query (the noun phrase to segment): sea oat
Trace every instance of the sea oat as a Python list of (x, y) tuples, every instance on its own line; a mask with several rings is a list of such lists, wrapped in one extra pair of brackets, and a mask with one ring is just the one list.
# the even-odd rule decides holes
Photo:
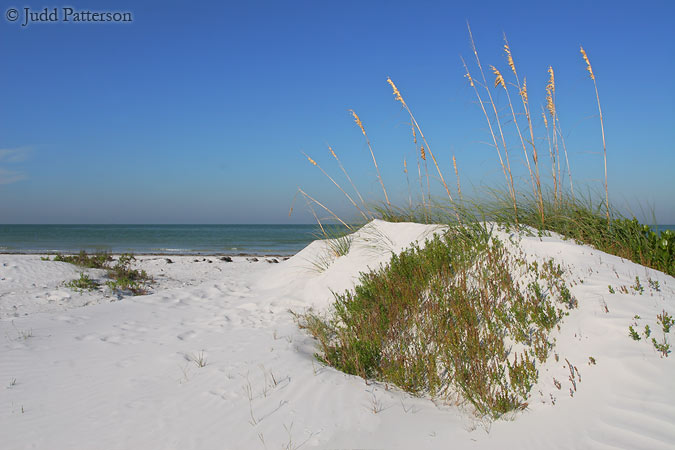
[(521, 90), (520, 88), (519, 93), (521, 97), (524, 104), (525, 105), (529, 104), (528, 103), (528, 96), (526, 84), (526, 78), (524, 78), (523, 84)]
[(373, 149), (361, 120), (354, 110), (349, 110), (353, 117), (356, 123), (361, 130), (365, 138), (373, 160), (374, 165), (376, 169), (377, 175), (384, 193), (386, 203), (390, 206), (390, 203), (387, 192), (382, 179), (377, 162), (374, 155)]
[(582, 46), (581, 48), (580, 46), (580, 51), (587, 65), (587, 71), (589, 72), (591, 80), (595, 80), (595, 77), (593, 72), (592, 67), (585, 51)]
[[(455, 202), (454, 201), (445, 181), (442, 173), (435, 157), (420, 127), (410, 109), (403, 99), (399, 91), (391, 79), (387, 77), (387, 81), (392, 87), (396, 100), (401, 102), (402, 105), (406, 111), (409, 115), (412, 123), (413, 123), (426, 147), (426, 149), (431, 157), (434, 164), (437, 169), (440, 180), (444, 187), (449, 198), (451, 202)], [(458, 220), (459, 222), (459, 215), (457, 215)]]
[(549, 81), (546, 87), (546, 99), (547, 105), (546, 107), (549, 113), (552, 117), (555, 116), (555, 106), (553, 96), (555, 93), (555, 86), (554, 71), (550, 65), (548, 70), (549, 74)]
[(607, 212), (606, 210), (608, 225), (610, 220), (610, 208), (608, 196), (607, 168), (606, 147), (604, 128), (604, 123), (602, 111), (600, 103), (598, 90), (596, 81), (592, 67), (589, 59), (583, 47), (580, 47), (580, 51), (587, 66), (587, 70), (589, 73), (590, 77), (593, 81), (595, 90), (601, 126), (602, 139), (603, 143), (603, 155), (604, 163), (605, 181), (606, 203)]
[(393, 90), (393, 92), (395, 96), (395, 100), (399, 101), (401, 102), (403, 106), (407, 106), (401, 95), (399, 90), (397, 88), (393, 81), (388, 77), (387, 79), (387, 83), (389, 83)]
[(349, 111), (352, 115), (356, 123), (361, 130), (364, 136), (366, 136), (366, 133), (363, 125), (358, 115), (353, 110), (349, 110)]
[(503, 77), (497, 68), (493, 66), (489, 66), (492, 70), (496, 77), (494, 86), (497, 87), (500, 85), (506, 90), (506, 85)]
[[(504, 46), (505, 51), (507, 55), (507, 58), (508, 64), (511, 69), (517, 78), (517, 74), (515, 66), (511, 52), (508, 44), (507, 42)], [(506, 40), (506, 37), (503, 38)]]

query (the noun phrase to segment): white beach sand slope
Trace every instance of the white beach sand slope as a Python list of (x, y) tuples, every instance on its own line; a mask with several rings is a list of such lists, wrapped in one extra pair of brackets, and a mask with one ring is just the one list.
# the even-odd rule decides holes
[[(637, 313), (641, 329), (648, 323), (657, 339), (661, 337), (655, 316), (663, 310), (675, 315), (675, 278), (587, 247), (553, 237), (521, 237), (520, 246), (530, 258), (554, 258), (568, 268), (572, 292), (580, 304), (564, 321), (557, 337), (558, 362), (552, 356), (540, 372), (540, 383), (533, 388), (529, 409), (509, 419), (487, 424), (460, 407), (416, 397), (321, 366), (314, 361), (315, 342), (296, 326), (288, 310), (328, 309), (334, 292), (353, 286), (360, 272), (377, 266), (415, 240), (423, 241), (437, 227), (376, 221), (356, 234), (349, 254), (331, 261), (322, 242), (315, 242), (286, 262), (274, 265), (235, 257), (234, 262), (194, 262), (192, 257), (174, 258), (174, 265), (159, 257), (143, 257), (139, 265), (159, 278), (153, 294), (116, 300), (99, 293), (79, 295), (60, 284), (77, 276), (78, 270), (71, 265), (41, 260), (37, 256), (0, 255), (0, 447), (4, 449), (252, 449), (295, 448), (507, 448), (658, 449), (675, 448), (675, 354), (663, 359), (646, 340), (635, 342), (627, 335)], [(619, 291), (620, 286), (633, 286), (637, 275), (646, 289), (642, 295), (629, 288), (627, 294)], [(321, 259), (329, 267), (321, 273), (312, 265)], [(658, 291), (647, 284), (649, 278), (660, 283)], [(575, 370), (573, 389), (568, 362)]]

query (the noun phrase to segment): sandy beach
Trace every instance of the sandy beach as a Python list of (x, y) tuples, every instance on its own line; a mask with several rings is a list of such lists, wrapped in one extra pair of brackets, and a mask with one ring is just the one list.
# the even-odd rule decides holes
[[(641, 323), (657, 331), (656, 314), (675, 309), (675, 279), (662, 273), (557, 237), (516, 236), (496, 231), (506, 242), (516, 242), (530, 259), (554, 258), (565, 266), (578, 304), (555, 333), (558, 361), (551, 357), (542, 368), (526, 410), (491, 423), (477, 418), (467, 406), (414, 397), (391, 386), (363, 380), (320, 365), (313, 356), (317, 349), (313, 339), (296, 325), (290, 312), (325, 311), (333, 300), (332, 293), (352, 287), (360, 272), (387, 262), (390, 256), (440, 229), (436, 226), (376, 221), (356, 233), (350, 253), (330, 261), (325, 271), (318, 271), (312, 262), (325, 253), (325, 243), (318, 240), (290, 259), (276, 264), (236, 257), (230, 262), (209, 258), (153, 256), (138, 257), (137, 265), (157, 280), (150, 295), (118, 297), (101, 292), (75, 292), (62, 284), (78, 276), (81, 269), (66, 263), (42, 260), (39, 255), (0, 255), (0, 438), (3, 448), (100, 449), (407, 448), (606, 448), (665, 449), (675, 446), (675, 357), (663, 358), (649, 343), (630, 340), (627, 328), (639, 314)], [(637, 278), (658, 281), (659, 289), (609, 293), (608, 286), (631, 286)]]

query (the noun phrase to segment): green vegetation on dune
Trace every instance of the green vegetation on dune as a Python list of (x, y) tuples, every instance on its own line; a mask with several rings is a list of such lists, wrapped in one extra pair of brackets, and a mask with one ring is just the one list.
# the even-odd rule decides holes
[[(113, 266), (114, 259), (111, 254), (104, 252), (89, 254), (83, 250), (78, 255), (66, 255), (58, 254), (54, 256), (54, 261), (66, 262), (84, 268), (91, 268), (102, 269), (106, 271), (106, 275), (110, 280), (105, 283), (112, 291), (121, 294), (129, 291), (132, 295), (142, 295), (147, 293), (149, 287), (153, 282), (152, 278), (143, 270), (132, 269), (131, 265), (136, 260), (133, 254), (121, 254)], [(94, 290), (100, 287), (99, 283), (91, 279), (87, 274), (81, 273), (79, 279), (68, 281), (65, 285), (77, 290)]]
[(546, 360), (553, 345), (550, 332), (576, 303), (563, 279), (563, 270), (552, 261), (541, 264), (527, 262), (522, 254), (514, 254), (486, 229), (476, 225), (469, 227), (454, 226), (447, 232), (428, 241), (422, 249), (416, 246), (393, 257), (385, 268), (362, 275), (354, 290), (335, 295), (335, 304), (326, 316), (309, 313), (300, 317), (300, 324), (318, 340), (320, 352), (317, 356), (321, 361), (347, 373), (392, 383), (411, 393), (445, 397), (457, 392), (473, 405), (479, 414), (496, 418), (507, 412), (524, 408), (530, 391), (538, 377), (538, 366)]

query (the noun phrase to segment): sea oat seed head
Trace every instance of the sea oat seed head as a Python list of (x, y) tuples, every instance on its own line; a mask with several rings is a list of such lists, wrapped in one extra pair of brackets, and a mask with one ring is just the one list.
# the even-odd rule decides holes
[(329, 150), (333, 157), (337, 160), (338, 158), (335, 153), (331, 147), (332, 146), (328, 146)]
[(407, 163), (405, 157), (404, 160), (404, 173), (407, 174), (408, 172), (407, 167)]
[(520, 91), (519, 92), (524, 104), (527, 104), (528, 102), (528, 97), (526, 84), (526, 80), (524, 77), (523, 84), (523, 85)]
[(421, 159), (426, 161), (426, 153), (423, 145), (421, 145), (420, 148)]
[(553, 99), (553, 95), (555, 91), (554, 71), (550, 65), (548, 70), (549, 74), (549, 81), (546, 87), (546, 99), (547, 103), (546, 107), (549, 113), (552, 117), (555, 116), (555, 105)]
[(349, 110), (352, 115), (354, 118), (357, 125), (358, 125), (362, 132), (365, 137), (366, 135), (366, 133), (361, 121), (357, 114), (353, 110)]
[(554, 72), (551, 65), (548, 69), (549, 77), (549, 82), (547, 86), (547, 90), (550, 90), (552, 94), (555, 93), (555, 87)]
[(507, 57), (508, 64), (511, 69), (516, 77), (517, 75), (515, 66), (510, 49), (507, 43), (506, 45), (505, 43), (504, 47)]
[(591, 80), (595, 80), (595, 79), (591, 64), (583, 47), (580, 47), (580, 51), (587, 65), (587, 71), (589, 72)]
[(545, 114), (542, 110), (542, 116), (546, 127), (548, 127), (548, 122)]
[(464, 76), (469, 80), (471, 88), (472, 87), (474, 87), (474, 83), (472, 78), (469, 72), (467, 70), (467, 72)]
[(310, 157), (306, 155), (306, 156), (310, 163), (314, 165), (315, 166), (317, 166), (317, 163)]
[(393, 90), (393, 92), (395, 96), (395, 100), (400, 101), (404, 106), (406, 105), (399, 91), (393, 81), (388, 77), (387, 80), (387, 84), (388, 82), (391, 86)]
[(493, 66), (490, 66), (492, 70), (496, 77), (495, 82), (495, 87), (502, 85), (503, 88), (506, 89), (506, 87), (503, 76), (501, 74), (497, 68)]

